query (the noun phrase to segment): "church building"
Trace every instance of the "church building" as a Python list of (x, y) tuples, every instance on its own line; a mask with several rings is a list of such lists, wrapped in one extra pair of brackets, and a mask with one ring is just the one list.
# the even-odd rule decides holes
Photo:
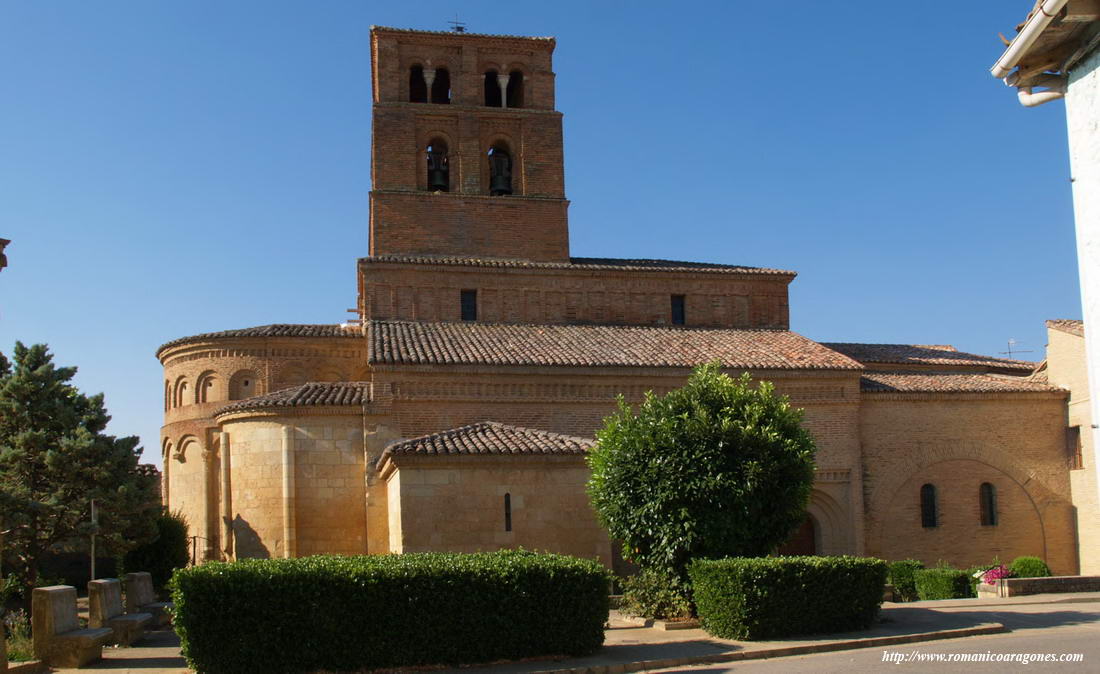
[(800, 409), (818, 446), (816, 477), (805, 523), (784, 550), (794, 553), (853, 554), (969, 565), (1026, 554), (1043, 557), (1058, 574), (1076, 573), (1080, 567), (1067, 440), (1067, 390), (1054, 385), (1032, 363), (963, 353), (944, 345), (819, 343), (789, 330), (788, 293), (793, 271), (724, 264), (570, 256), (561, 113), (555, 109), (554, 39), (374, 27), (371, 31), (373, 118), (369, 252), (358, 260), (358, 318), (344, 325), (273, 324), (184, 337), (164, 344), (155, 352), (164, 369), (163, 492), (166, 505), (185, 514), (205, 559), (429, 551), (476, 551), (520, 546), (593, 558), (620, 569), (619, 553), (587, 503), (585, 454), (619, 394), (637, 403), (647, 390), (660, 394), (682, 386), (694, 365), (718, 359), (728, 372), (770, 381)]

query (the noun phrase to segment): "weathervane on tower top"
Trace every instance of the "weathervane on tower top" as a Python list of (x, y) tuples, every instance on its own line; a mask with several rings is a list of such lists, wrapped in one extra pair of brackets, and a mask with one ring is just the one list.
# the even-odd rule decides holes
[(459, 21), (458, 15), (456, 12), (455, 20), (446, 22), (451, 25), (451, 31), (458, 33), (462, 33), (466, 31), (466, 24)]

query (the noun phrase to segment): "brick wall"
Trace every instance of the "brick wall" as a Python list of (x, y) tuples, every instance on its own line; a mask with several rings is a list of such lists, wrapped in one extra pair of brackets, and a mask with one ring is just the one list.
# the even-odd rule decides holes
[(767, 275), (672, 272), (596, 272), (589, 270), (510, 268), (418, 265), (376, 262), (366, 259), (360, 261), (361, 311), (366, 318), (435, 321), (455, 321), (460, 319), (460, 290), (478, 290), (478, 321), (513, 323), (667, 325), (671, 324), (671, 294), (685, 295), (685, 324), (690, 327), (789, 328), (788, 277)]
[[(868, 554), (892, 560), (912, 557), (933, 565), (941, 558), (957, 566), (989, 564), (996, 555), (1004, 562), (1022, 554), (1043, 557), (1057, 574), (1077, 573), (1073, 516), (1061, 432), (1064, 416), (1064, 398), (1059, 394), (1038, 394), (863, 394), (860, 429), (862, 441)], [(934, 528), (923, 528), (920, 515), (920, 489), (925, 483), (936, 486), (941, 522)], [(981, 526), (978, 493), (983, 481), (996, 487), (998, 518), (997, 526)]]

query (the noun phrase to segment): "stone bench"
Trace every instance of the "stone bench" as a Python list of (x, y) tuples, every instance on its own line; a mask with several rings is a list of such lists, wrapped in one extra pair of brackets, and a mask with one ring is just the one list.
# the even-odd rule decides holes
[(32, 640), (35, 657), (52, 667), (62, 668), (79, 667), (102, 657), (102, 646), (114, 636), (110, 628), (95, 628), (81, 629), (77, 617), (77, 595), (75, 587), (60, 585), (33, 589), (32, 595)]
[(126, 613), (152, 613), (156, 626), (167, 625), (171, 617), (170, 612), (173, 606), (170, 602), (157, 602), (153, 588), (151, 574), (147, 572), (135, 572), (125, 574), (125, 599)]
[(122, 589), (120, 581), (116, 579), (101, 579), (88, 582), (89, 610), (89, 626), (93, 628), (107, 627), (113, 631), (113, 643), (123, 646), (129, 646), (143, 636), (145, 627), (153, 620), (153, 614), (145, 612), (123, 614)]

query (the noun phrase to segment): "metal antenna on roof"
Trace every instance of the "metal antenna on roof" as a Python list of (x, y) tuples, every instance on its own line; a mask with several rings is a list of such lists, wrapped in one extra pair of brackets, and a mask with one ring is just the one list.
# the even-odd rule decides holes
[(458, 33), (462, 33), (466, 31), (466, 24), (459, 21), (458, 15), (456, 12), (455, 20), (447, 22), (451, 25), (451, 31)]
[(1007, 344), (1008, 342), (1008, 350), (1005, 352), (998, 352), (1002, 355), (1007, 355), (1011, 359), (1014, 354), (1021, 353), (1032, 353), (1034, 350), (1026, 350), (1014, 349), (1013, 347), (1020, 343), (1013, 338), (1009, 338)]

